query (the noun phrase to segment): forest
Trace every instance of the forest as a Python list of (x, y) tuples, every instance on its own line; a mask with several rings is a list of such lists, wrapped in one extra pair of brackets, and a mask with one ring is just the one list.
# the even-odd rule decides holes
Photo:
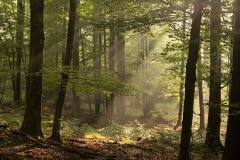
[(75, 160), (79, 159), (128, 160), (240, 160), (240, 24), (240, 0), (28, 0), (0, 0), (0, 7), (0, 160), (7, 160), (49, 159)]

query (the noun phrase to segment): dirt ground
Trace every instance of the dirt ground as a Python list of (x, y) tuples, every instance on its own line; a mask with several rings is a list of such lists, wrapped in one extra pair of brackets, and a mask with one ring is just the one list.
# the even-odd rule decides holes
[(58, 144), (45, 140), (38, 140), (34, 139), (15, 130), (10, 129), (8, 126), (0, 126), (0, 159), (3, 160), (40, 160), (48, 160), (52, 159), (57, 160), (88, 160), (92, 159), (99, 160), (157, 160), (172, 160), (176, 159), (177, 155), (177, 148), (172, 147), (163, 145), (158, 141), (140, 140), (134, 144), (122, 144), (116, 141), (111, 140), (83, 139), (65, 139), (62, 145)]

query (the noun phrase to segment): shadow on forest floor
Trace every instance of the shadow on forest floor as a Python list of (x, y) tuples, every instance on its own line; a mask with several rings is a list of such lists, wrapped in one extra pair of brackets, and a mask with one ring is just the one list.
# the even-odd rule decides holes
[(47, 141), (42, 141), (36, 140), (21, 133), (17, 131), (6, 128), (0, 128), (0, 159), (2, 160), (35, 159), (58, 159), (69, 160), (86, 159), (90, 159), (129, 160), (143, 160), (154, 159), (158, 160), (165, 159), (170, 159), (174, 160), (177, 156), (177, 150), (176, 146), (165, 145), (156, 140), (149, 140), (139, 141), (135, 143), (127, 144), (123, 144), (116, 141), (111, 140), (107, 139), (88, 139), (84, 138), (78, 139), (65, 139), (63, 145), (55, 145)]
[[(180, 136), (180, 130), (174, 130), (172, 122), (169, 121), (160, 116), (146, 118), (130, 116), (127, 119), (126, 123), (122, 124), (113, 123), (109, 126), (101, 128), (101, 123), (96, 125), (93, 129), (88, 123), (79, 127), (79, 120), (68, 119), (72, 124), (68, 123), (66, 118), (63, 130), (68, 133), (68, 129), (76, 130), (76, 133), (83, 132), (93, 134), (89, 137), (71, 132), (68, 136), (64, 136), (64, 141), (63, 145), (56, 145), (44, 139), (42, 140), (36, 140), (13, 129), (22, 122), (16, 117), (21, 117), (21, 109), (17, 112), (14, 110), (11, 114), (11, 110), (6, 110), (2, 107), (0, 113), (0, 121), (5, 120), (6, 117), (10, 118), (15, 118), (0, 124), (0, 160), (27, 160), (38, 159), (51, 160), (49, 159), (58, 160), (79, 160), (77, 159), (113, 160), (176, 160), (178, 155)], [(192, 159), (197, 160), (220, 160), (221, 154), (216, 154), (209, 152), (203, 144), (204, 138), (204, 131), (202, 132), (197, 132), (193, 134), (192, 145)], [(47, 129), (51, 129), (51, 124), (49, 127), (48, 120), (43, 132), (46, 133)], [(100, 138), (95, 134), (101, 134)]]

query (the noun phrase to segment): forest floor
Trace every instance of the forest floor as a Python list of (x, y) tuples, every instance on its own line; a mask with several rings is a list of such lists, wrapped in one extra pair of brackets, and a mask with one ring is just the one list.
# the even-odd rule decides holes
[[(72, 124), (63, 124), (64, 128), (62, 129), (63, 139), (63, 144), (54, 143), (48, 140), (49, 133), (47, 128), (51, 129), (51, 125), (48, 126), (50, 122), (44, 119), (50, 115), (43, 116), (43, 128), (45, 135), (45, 139), (37, 140), (29, 136), (19, 132), (16, 128), (18, 128), (22, 120), (16, 119), (16, 117), (22, 117), (21, 111), (14, 112), (0, 108), (0, 121), (5, 121), (5, 123), (0, 123), (0, 160), (71, 160), (149, 160), (176, 160), (178, 155), (180, 138), (180, 130), (173, 130), (174, 125), (161, 117), (139, 118), (129, 117), (127, 124), (120, 125), (115, 123), (108, 127), (97, 129), (99, 127), (92, 128), (87, 124), (80, 126), (74, 124), (75, 120), (70, 119)], [(202, 132), (194, 132), (191, 144), (191, 157), (195, 160), (220, 160), (221, 154), (213, 153), (206, 149), (203, 143), (204, 137), (204, 131)], [(84, 131), (86, 135), (80, 134), (75, 134), (81, 132)], [(74, 128), (71, 131), (70, 128)], [(92, 136), (86, 136), (87, 134)]]
[(69, 160), (87, 159), (106, 160), (149, 160), (147, 159), (156, 160), (172, 160), (176, 159), (177, 155), (177, 146), (170, 146), (162, 144), (157, 141), (140, 141), (135, 144), (122, 144), (116, 141), (110, 140), (88, 139), (84, 138), (78, 139), (65, 139), (63, 144), (59, 145), (52, 143), (48, 141), (44, 141), (36, 140), (17, 131), (2, 127), (0, 130), (0, 160), (26, 160), (39, 159)]

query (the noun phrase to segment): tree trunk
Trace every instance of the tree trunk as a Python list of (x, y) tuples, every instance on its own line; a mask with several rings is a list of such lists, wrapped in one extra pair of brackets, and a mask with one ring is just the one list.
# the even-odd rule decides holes
[(106, 72), (107, 68), (107, 37), (106, 30), (104, 27), (103, 32), (103, 47), (101, 48), (103, 48), (104, 62), (104, 68)]
[(30, 31), (30, 55), (28, 72), (26, 86), (26, 108), (23, 122), (20, 131), (30, 135), (36, 138), (43, 137), (43, 135), (41, 127), (41, 108), (42, 86), (42, 74), (41, 72), (43, 64), (43, 59), (44, 37), (43, 18), (44, 4), (44, 0), (30, 0), (30, 11), (31, 9), (30, 26), (31, 30)]
[[(95, 76), (98, 76), (100, 74), (101, 70), (101, 62), (102, 46), (102, 39), (101, 30), (96, 28), (95, 27), (94, 32), (93, 38), (94, 42), (93, 50), (94, 56), (94, 67), (95, 71), (94, 72)], [(94, 98), (95, 106), (95, 115), (99, 115), (100, 114), (101, 98), (101, 92), (97, 91), (96, 91), (94, 95), (95, 99)]]
[[(76, 72), (77, 74), (79, 70), (79, 63), (80, 65), (79, 58), (79, 54), (80, 38), (80, 29), (79, 25), (76, 29), (74, 39), (73, 49), (72, 64), (73, 67)], [(78, 93), (77, 95), (77, 91), (74, 88), (77, 88), (75, 87), (74, 86), (75, 85), (77, 84), (73, 84), (73, 92), (72, 102), (72, 106), (73, 110), (72, 111), (72, 115), (75, 117), (79, 117), (80, 115), (80, 97)], [(79, 22), (79, 19), (77, 15), (76, 18), (76, 23)], [(72, 75), (76, 78), (78, 78), (78, 74), (74, 75)]]
[[(115, 67), (115, 30), (113, 24), (111, 27), (110, 25), (110, 30), (109, 47), (109, 69), (112, 75), (112, 77), (114, 77)], [(110, 121), (111, 121), (114, 113), (114, 103), (115, 97), (114, 93), (111, 93), (110, 96), (107, 101), (107, 120)]]
[(211, 3), (210, 25), (210, 84), (209, 89), (210, 87), (209, 96), (209, 107), (208, 120), (207, 129), (206, 140), (205, 142), (210, 149), (221, 149), (223, 148), (222, 144), (220, 140), (220, 135), (221, 113), (221, 50), (220, 46), (221, 32), (221, 0), (212, 0)]
[[(65, 99), (66, 91), (67, 84), (69, 79), (69, 75), (65, 72), (62, 73), (61, 81), (58, 93), (55, 112), (54, 117), (53, 127), (52, 130), (52, 134), (50, 138), (51, 140), (59, 142), (62, 142), (60, 135), (61, 123), (62, 121), (63, 107)], [(69, 20), (68, 25), (68, 31), (66, 49), (66, 55), (64, 59), (64, 67), (67, 67), (71, 65), (72, 55), (73, 44), (74, 38), (74, 34), (76, 15), (76, 0), (70, 0)]]
[(184, 46), (186, 45), (186, 23), (187, 19), (186, 14), (187, 14), (186, 12), (187, 8), (186, 10), (187, 4), (185, 0), (183, 6), (184, 7), (183, 14), (183, 22), (182, 27), (183, 25), (182, 30), (183, 40), (182, 42), (183, 48), (181, 52), (181, 54), (180, 75), (179, 74), (181, 81), (180, 80), (179, 95), (179, 103), (178, 120), (176, 126), (173, 128), (176, 129), (180, 126), (181, 126), (182, 120), (183, 105), (184, 97), (184, 78), (185, 60), (185, 56), (186, 50)]
[(17, 3), (17, 21), (16, 38), (17, 47), (16, 50), (17, 54), (16, 63), (16, 68), (17, 70), (15, 82), (14, 97), (14, 101), (17, 106), (21, 105), (21, 59), (23, 54), (23, 50), (24, 32), (24, 24), (25, 6), (25, 1), (23, 0), (18, 0)]
[[(72, 58), (72, 65), (75, 71), (78, 73), (79, 69), (80, 61), (79, 53), (80, 39), (81, 39), (80, 32), (81, 30), (79, 22), (79, 16), (76, 15), (76, 22), (75, 22), (77, 26), (75, 30), (74, 41), (73, 45)], [(73, 107), (72, 114), (73, 116), (78, 117), (80, 116), (80, 97), (78, 93), (77, 95), (77, 90), (76, 92), (74, 85), (76, 84), (73, 84), (73, 94), (72, 109)], [(80, 3), (79, 0), (76, 0), (77, 5), (78, 4)], [(78, 74), (75, 75), (77, 79), (78, 78)]]
[[(64, 38), (62, 44), (62, 60), (60, 65), (64, 66), (65, 59), (66, 55), (66, 47), (65, 49), (66, 45), (67, 33), (67, 26), (66, 28), (67, 24), (67, 19), (65, 16), (63, 19), (62, 26), (62, 30), (64, 34)], [(63, 10), (64, 10), (64, 14), (67, 14), (68, 9), (67, 4), (68, 3), (64, 3)], [(57, 61), (56, 65), (58, 68), (58, 58)], [(58, 57), (57, 55), (56, 59)]]
[[(117, 30), (116, 41), (116, 48), (117, 68), (117, 72), (120, 79), (121, 80), (124, 82), (125, 80), (125, 40), (124, 29), (122, 26), (118, 26), (116, 32)], [(123, 93), (119, 93), (117, 99), (117, 112), (118, 118), (120, 121), (124, 120), (125, 114), (125, 97)], [(124, 21), (124, 11), (121, 11), (120, 15), (119, 15), (122, 22)]]
[(191, 131), (193, 114), (194, 94), (195, 90), (196, 74), (196, 67), (198, 56), (199, 49), (200, 45), (200, 35), (201, 21), (204, 7), (203, 4), (204, 0), (198, 0), (194, 5), (194, 10), (192, 24), (190, 36), (189, 49), (187, 64), (186, 69), (185, 90), (185, 96), (184, 105), (183, 118), (181, 136), (180, 150), (178, 159), (181, 160), (190, 160), (190, 144), (191, 136), (192, 132)]
[[(147, 67), (147, 63), (146, 65), (145, 61), (148, 55), (147, 46), (147, 38), (146, 38), (142, 35), (141, 34), (140, 41), (140, 53), (142, 61), (142, 72), (143, 76), (145, 71), (146, 73)], [(148, 101), (149, 97), (149, 95), (148, 94), (143, 92), (142, 98), (143, 100), (143, 116), (146, 117), (150, 116), (150, 110)], [(145, 91), (148, 91), (148, 85), (146, 81), (144, 81), (143, 82), (143, 86)], [(147, 77), (144, 77), (145, 80), (146, 80)]]
[(201, 61), (202, 63), (201, 53), (199, 53), (198, 68), (197, 70), (198, 74), (198, 88), (199, 102), (200, 118), (200, 125), (199, 129), (205, 129), (205, 118), (203, 99), (203, 91), (202, 76), (202, 65)]
[(240, 93), (239, 95), (240, 87), (240, 57), (240, 33), (239, 35), (240, 29), (240, 0), (237, 0), (235, 4), (235, 13), (234, 18), (235, 16), (235, 24), (233, 53), (232, 76), (231, 85), (229, 107), (229, 111), (227, 129), (225, 144), (225, 147), (222, 160), (236, 160), (240, 159), (240, 113)]

